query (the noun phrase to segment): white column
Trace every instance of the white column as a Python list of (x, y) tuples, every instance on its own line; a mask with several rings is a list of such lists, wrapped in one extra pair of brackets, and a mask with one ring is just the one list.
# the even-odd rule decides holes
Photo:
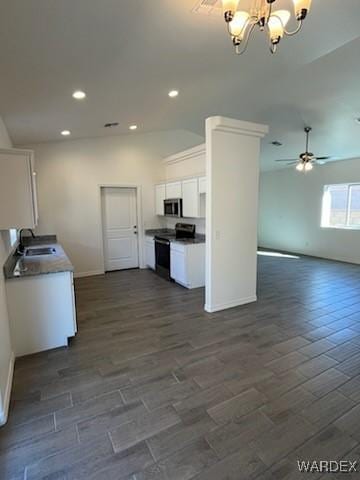
[(206, 233), (206, 290), (205, 311), (214, 312), (256, 301), (257, 255), (257, 234), (260, 140), (268, 131), (268, 126), (217, 116), (206, 119), (206, 172), (207, 176)]

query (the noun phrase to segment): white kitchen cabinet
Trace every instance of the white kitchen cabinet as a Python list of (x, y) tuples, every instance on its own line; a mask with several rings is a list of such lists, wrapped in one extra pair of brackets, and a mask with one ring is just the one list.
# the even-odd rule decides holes
[(34, 157), (32, 154), (30, 159), (31, 169), (32, 189), (33, 208), (35, 221), (35, 226), (37, 226), (39, 219), (38, 203), (37, 188), (37, 175), (35, 170), (35, 166)]
[(74, 336), (77, 330), (73, 280), (73, 272), (60, 272), (12, 279), (6, 281), (6, 290), (13, 350), (17, 357), (68, 345), (68, 338)]
[(200, 177), (199, 180), (199, 194), (205, 194), (207, 189), (207, 186), (206, 177)]
[(186, 244), (179, 242), (172, 242), (170, 249), (170, 266), (171, 270), (170, 275), (173, 280), (185, 287), (191, 289), (205, 286), (205, 243), (195, 244)]
[(176, 182), (166, 183), (166, 199), (173, 199), (182, 198), (182, 185), (180, 181)]
[(152, 269), (155, 270), (155, 245), (154, 238), (150, 236), (146, 236), (145, 239), (145, 257), (146, 265)]
[(164, 202), (166, 195), (166, 188), (165, 184), (160, 184), (155, 186), (155, 211), (156, 215), (160, 215), (164, 216)]
[(198, 218), (200, 215), (200, 204), (199, 185), (198, 178), (193, 178), (182, 181), (183, 205), (183, 217), (190, 218)]
[(171, 271), (170, 275), (172, 279), (184, 286), (188, 288), (188, 281), (186, 271), (186, 256), (185, 249), (175, 244), (172, 244), (170, 252), (170, 261)]
[(34, 168), (33, 152), (29, 150), (11, 149), (0, 149), (0, 230), (27, 228), (34, 228), (38, 222), (38, 213), (36, 187), (36, 180)]
[(200, 212), (199, 217), (201, 218), (205, 218), (206, 216), (206, 195), (204, 194), (200, 194)]

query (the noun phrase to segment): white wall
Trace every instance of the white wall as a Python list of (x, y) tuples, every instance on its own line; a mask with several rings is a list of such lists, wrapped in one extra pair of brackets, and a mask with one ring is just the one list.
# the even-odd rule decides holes
[(174, 229), (177, 222), (185, 223), (194, 224), (196, 228), (196, 233), (203, 234), (207, 233), (206, 232), (206, 227), (205, 218), (190, 218), (184, 217), (180, 219), (172, 218), (167, 218), (166, 221), (166, 227), (169, 228)]
[(154, 214), (154, 186), (164, 175), (163, 158), (182, 149), (198, 144), (201, 138), (189, 132), (180, 130), (178, 131), (156, 132), (147, 134), (135, 133), (130, 135), (68, 141), (31, 146), (35, 151), (35, 161), (37, 173), (40, 221), (37, 233), (55, 233), (64, 247), (75, 267), (76, 274), (94, 274), (103, 271), (103, 257), (99, 184), (140, 185), (142, 189), (142, 214), (145, 228), (158, 227), (162, 220)]
[[(187, 177), (204, 176), (206, 175), (206, 167), (205, 144), (202, 143), (198, 148), (191, 149), (185, 153), (180, 151), (180, 155), (173, 155), (170, 159), (166, 159), (164, 164), (165, 172), (165, 180), (168, 181), (183, 179)], [(185, 217), (180, 220), (178, 219), (166, 218), (166, 224), (167, 228), (175, 228), (175, 224), (179, 221), (186, 223), (195, 224), (197, 233), (205, 234), (206, 225), (205, 222), (205, 218), (187, 218)]]
[(256, 301), (257, 255), (257, 227), (260, 139), (267, 131), (267, 126), (221, 117), (212, 117), (206, 120), (206, 170), (207, 174), (206, 277), (206, 310), (212, 312)]
[(360, 230), (325, 229), (320, 227), (322, 197), (324, 185), (331, 184), (353, 182), (360, 182), (360, 159), (356, 159), (329, 163), (323, 166), (318, 166), (311, 172), (305, 175), (298, 172), (292, 168), (263, 173), (260, 179), (260, 206), (259, 229), (259, 242), (260, 246), (274, 249), (278, 249), (349, 262), (360, 263)]
[[(4, 422), (6, 414), (4, 410), (6, 401), (5, 397), (7, 392), (6, 391), (10, 386), (8, 383), (10, 365), (12, 354), (8, 316), (5, 294), (5, 285), (2, 267), (10, 252), (9, 237), (9, 233), (6, 231), (1, 231), (0, 234), (0, 425)], [(0, 148), (11, 148), (12, 146), (7, 130), (1, 118), (0, 119)]]

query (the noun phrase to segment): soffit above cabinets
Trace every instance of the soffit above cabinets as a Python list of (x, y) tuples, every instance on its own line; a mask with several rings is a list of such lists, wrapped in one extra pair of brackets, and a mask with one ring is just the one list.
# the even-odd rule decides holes
[(163, 160), (163, 163), (168, 165), (181, 162), (187, 160), (195, 159), (206, 154), (206, 147), (205, 143), (185, 150), (167, 157)]

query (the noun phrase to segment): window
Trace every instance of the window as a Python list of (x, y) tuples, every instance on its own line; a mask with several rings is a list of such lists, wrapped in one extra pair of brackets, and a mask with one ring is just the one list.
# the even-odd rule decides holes
[(355, 229), (360, 229), (360, 183), (358, 184), (346, 184), (328, 185), (324, 187), (322, 207), (322, 217), (321, 226), (324, 227), (340, 228)]
[(15, 229), (10, 229), (9, 232), (10, 246), (13, 246), (17, 241), (17, 230)]

